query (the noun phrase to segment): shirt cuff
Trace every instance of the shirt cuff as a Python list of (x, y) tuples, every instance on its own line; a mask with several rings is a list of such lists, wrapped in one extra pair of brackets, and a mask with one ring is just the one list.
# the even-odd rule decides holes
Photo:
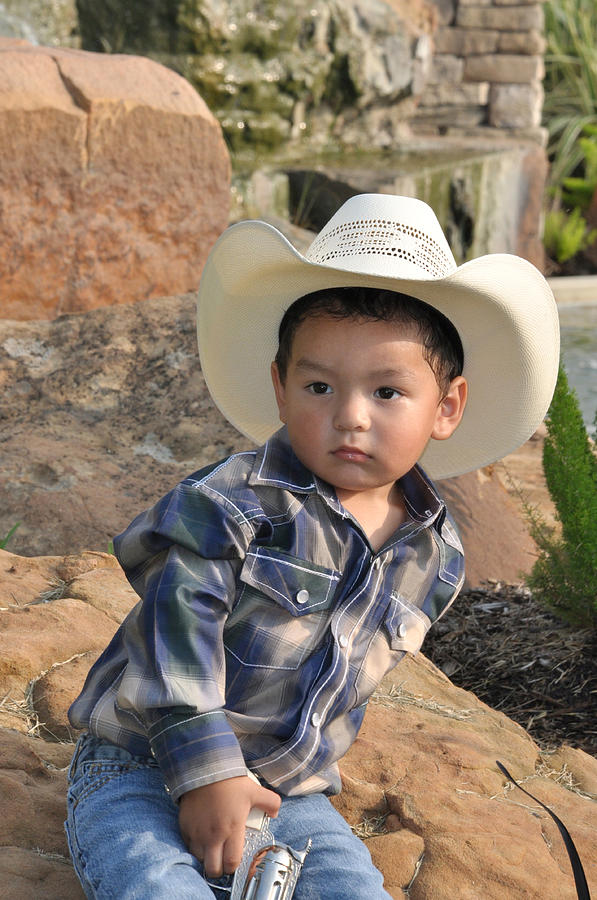
[(171, 795), (176, 802), (183, 793), (198, 787), (228, 778), (247, 775), (247, 768), (237, 739), (223, 710), (219, 709), (201, 714), (185, 711), (171, 711), (164, 714), (164, 710), (160, 710), (161, 716), (150, 725), (148, 733), (149, 742), (154, 756), (158, 762)]

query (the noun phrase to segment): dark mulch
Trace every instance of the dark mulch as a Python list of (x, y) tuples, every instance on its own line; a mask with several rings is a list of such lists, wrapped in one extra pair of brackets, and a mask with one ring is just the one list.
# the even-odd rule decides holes
[(542, 749), (552, 749), (565, 741), (597, 757), (597, 635), (563, 623), (543, 606), (524, 587), (498, 584), (463, 592), (441, 620), (431, 629), (424, 646), (424, 653), (457, 685), (473, 692), (488, 705), (503, 712), (524, 727)]

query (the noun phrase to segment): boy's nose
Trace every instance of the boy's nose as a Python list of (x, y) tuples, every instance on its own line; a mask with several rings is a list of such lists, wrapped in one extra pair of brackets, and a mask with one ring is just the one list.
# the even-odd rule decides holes
[(338, 404), (336, 409), (333, 423), (335, 428), (342, 431), (365, 430), (369, 427), (369, 417), (367, 412), (366, 405), (362, 399), (356, 398), (349, 398)]

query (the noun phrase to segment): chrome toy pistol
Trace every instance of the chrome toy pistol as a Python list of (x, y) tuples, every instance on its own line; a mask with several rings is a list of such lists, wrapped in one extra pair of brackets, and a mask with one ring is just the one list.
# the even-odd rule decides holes
[(269, 827), (269, 816), (260, 813), (263, 819), (259, 828), (251, 827), (251, 817), (247, 824), (245, 842), (242, 861), (235, 874), (230, 895), (231, 900), (291, 900), (305, 859), (311, 846), (310, 838), (303, 851), (298, 851), (281, 842), (276, 841)]
[(270, 829), (270, 817), (259, 810), (255, 809), (250, 812), (246, 827), (245, 843), (241, 862), (234, 875), (231, 887), (224, 888), (217, 884), (210, 885), (230, 893), (230, 900), (291, 900), (305, 859), (311, 847), (310, 838), (302, 851), (298, 851), (275, 839)]

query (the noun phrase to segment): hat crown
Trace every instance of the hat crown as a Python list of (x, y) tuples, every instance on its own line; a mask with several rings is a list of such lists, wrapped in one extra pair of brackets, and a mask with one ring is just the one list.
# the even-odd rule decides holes
[(432, 209), (418, 199), (388, 195), (366, 194), (353, 197), (347, 200), (321, 231), (306, 253), (306, 259), (315, 264), (397, 278), (431, 280), (445, 277), (456, 270), (457, 266), (439, 223)]

